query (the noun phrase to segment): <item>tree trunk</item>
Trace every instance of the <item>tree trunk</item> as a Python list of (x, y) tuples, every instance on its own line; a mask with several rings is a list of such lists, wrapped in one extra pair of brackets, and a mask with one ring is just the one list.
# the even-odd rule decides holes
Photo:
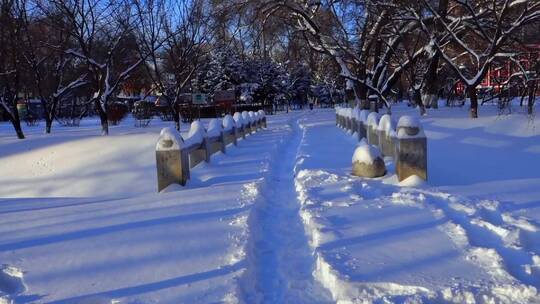
[(421, 96), (421, 92), (418, 90), (414, 90), (413, 95), (413, 99), (417, 106), (419, 107), (420, 115), (423, 116), (426, 114), (426, 108), (423, 103)]
[(53, 122), (51, 118), (47, 115), (46, 115), (45, 119), (46, 123), (46, 131), (45, 129), (46, 134), (50, 134), (51, 133), (52, 123)]
[(100, 119), (102, 130), (102, 135), (105, 136), (109, 134), (109, 127), (107, 113), (102, 107), (100, 103), (99, 98), (97, 98), (95, 102), (95, 106), (98, 112)]
[(528, 114), (531, 115), (533, 114), (533, 111), (536, 94), (537, 85), (536, 81), (531, 81), (530, 85), (529, 86), (528, 106)]
[(21, 127), (20, 119), (10, 118), (10, 120), (16, 132), (18, 139), (25, 139), (25, 137), (23, 131)]
[(470, 100), (470, 114), (471, 118), (478, 118), (478, 100), (476, 86), (468, 86), (467, 89)]

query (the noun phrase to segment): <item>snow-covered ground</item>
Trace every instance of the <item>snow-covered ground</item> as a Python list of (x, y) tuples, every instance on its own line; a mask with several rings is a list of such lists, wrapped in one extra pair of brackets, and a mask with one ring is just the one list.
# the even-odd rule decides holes
[[(421, 118), (428, 138), (428, 183), (410, 187), (397, 183), (392, 162), (387, 160), (388, 175), (374, 180), (351, 177), (351, 160), (357, 141), (336, 126), (333, 110), (318, 110), (268, 116), (268, 128), (240, 141), (239, 145), (213, 157), (211, 163), (196, 166), (186, 187), (171, 186), (166, 193), (156, 194), (155, 144), (163, 122), (153, 121), (149, 128), (135, 128), (129, 120), (111, 129), (111, 136), (101, 138), (97, 121), (86, 120), (80, 128), (56, 128), (50, 136), (42, 134), (42, 128), (26, 128), (28, 140), (16, 140), (8, 124), (0, 123), (0, 302), (33, 303), (329, 303), (333, 302), (422, 303), (540, 303), (540, 133), (540, 123), (520, 113), (499, 116), (494, 106), (484, 106), (477, 120), (468, 119), (465, 108), (440, 108)], [(394, 115), (417, 114), (415, 110), (400, 105), (393, 109)]]

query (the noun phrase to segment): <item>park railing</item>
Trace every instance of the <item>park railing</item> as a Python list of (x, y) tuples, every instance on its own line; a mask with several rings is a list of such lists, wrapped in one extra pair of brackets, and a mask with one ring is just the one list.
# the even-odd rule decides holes
[(232, 116), (227, 114), (223, 119), (213, 119), (209, 121), (208, 128), (205, 129), (201, 121), (195, 121), (191, 124), (190, 129), (185, 139), (180, 135), (180, 133), (172, 128), (166, 128), (162, 129), (156, 146), (156, 162), (158, 185), (158, 192), (173, 184), (185, 185), (190, 178), (190, 170), (202, 162), (210, 162), (212, 155), (218, 152), (226, 153), (227, 146), (231, 144), (236, 146), (239, 139), (256, 132), (262, 128), (266, 128), (266, 119), (264, 111), (261, 110), (257, 112), (248, 112), (236, 113)]
[(354, 108), (336, 107), (336, 124), (340, 127), (356, 135), (359, 141), (365, 139), (367, 143), (378, 147), (382, 155), (386, 157), (391, 157), (394, 161), (398, 180), (401, 181), (415, 174), (422, 179), (427, 180), (427, 140), (419, 120), (410, 116), (404, 116), (400, 117), (396, 125), (391, 115), (387, 114), (381, 116), (377, 113), (366, 110), (360, 110), (358, 107)]

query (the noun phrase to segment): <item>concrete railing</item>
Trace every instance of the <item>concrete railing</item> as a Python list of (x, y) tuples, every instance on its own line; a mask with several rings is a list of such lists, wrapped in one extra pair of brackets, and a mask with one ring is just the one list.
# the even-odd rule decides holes
[(378, 113), (365, 110), (338, 107), (336, 110), (336, 124), (340, 127), (352, 133), (357, 135), (359, 141), (365, 138), (368, 143), (379, 147), (383, 156), (390, 157), (394, 160), (398, 180), (401, 181), (413, 175), (415, 175), (427, 181), (427, 139), (419, 121), (410, 116), (402, 116), (396, 125), (391, 117), (388, 113), (380, 117)]
[(158, 185), (158, 192), (172, 184), (176, 184), (185, 185), (190, 178), (190, 169), (203, 162), (210, 162), (211, 156), (218, 152), (226, 153), (227, 146), (231, 144), (236, 145), (239, 138), (244, 138), (248, 135), (256, 132), (262, 128), (266, 128), (266, 119), (264, 111), (252, 112), (235, 113), (234, 116), (227, 115), (222, 119), (211, 119), (206, 130), (201, 121), (196, 121), (193, 122), (185, 139), (175, 130), (171, 128), (166, 128), (162, 129), (156, 146), (156, 162)]

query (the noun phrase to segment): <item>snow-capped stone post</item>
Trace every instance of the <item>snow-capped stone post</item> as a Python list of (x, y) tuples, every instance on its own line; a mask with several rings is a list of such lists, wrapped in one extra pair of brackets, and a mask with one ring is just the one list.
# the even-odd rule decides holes
[(191, 125), (190, 130), (187, 137), (184, 141), (185, 147), (184, 149), (189, 156), (189, 169), (194, 167), (203, 161), (209, 162), (210, 158), (206, 133), (204, 127), (200, 121), (194, 121)]
[(262, 126), (263, 128), (267, 128), (266, 119), (265, 113), (264, 110), (260, 110), (258, 111), (260, 118), (261, 116), (261, 120)]
[(223, 130), (222, 135), (223, 133), (223, 137), (224, 145), (226, 146), (232, 143), (236, 146), (237, 144), (237, 137), (236, 133), (237, 133), (234, 119), (231, 115), (227, 114), (223, 119), (222, 126)]
[(352, 132), (352, 109), (348, 108), (346, 110), (346, 128), (347, 130)]
[(212, 119), (209, 123), (207, 131), (207, 154), (212, 155), (220, 151), (225, 154), (225, 146), (224, 134), (222, 125), (222, 121), (219, 119)]
[(355, 151), (353, 155), (352, 162), (352, 173), (354, 176), (372, 178), (384, 176), (386, 173), (386, 169), (384, 161), (382, 155), (380, 151), (376, 146), (365, 143), (365, 141), (362, 141)]
[(388, 114), (386, 114), (381, 117), (378, 127), (379, 139), (379, 146), (383, 155), (384, 156), (388, 156), (395, 157), (395, 134), (394, 123), (391, 116)]
[(241, 137), (245, 139), (245, 130), (244, 121), (242, 117), (242, 114), (238, 112), (236, 112), (235, 114), (234, 112), (233, 118), (235, 122), (237, 133), (236, 132), (237, 138), (239, 138)]
[(378, 128), (379, 120), (379, 114), (376, 112), (372, 112), (368, 115), (367, 122), (367, 142), (372, 145), (378, 146), (379, 142)]
[(361, 135), (360, 139), (365, 138), (367, 141), (367, 119), (370, 112), (367, 110), (361, 110), (359, 115), (360, 119), (360, 135)]
[(398, 176), (398, 180), (401, 181), (413, 175), (415, 175), (427, 181), (427, 140), (420, 123), (417, 119), (410, 116), (403, 116), (398, 120), (397, 130), (398, 148), (397, 146), (396, 172)]
[(187, 157), (183, 157), (181, 149), (185, 145), (179, 133), (172, 128), (164, 128), (161, 131), (156, 147), (156, 161), (158, 185), (158, 191), (160, 191), (172, 184), (176, 184), (185, 185), (189, 176), (189, 165), (187, 161)]
[(248, 117), (250, 122), (250, 125), (251, 133), (255, 133), (257, 130), (257, 121), (253, 111), (249, 111), (248, 113)]
[(360, 140), (361, 140), (360, 133), (359, 122), (360, 110), (358, 107), (354, 107), (352, 111), (352, 132), (353, 134), (356, 133), (357, 139)]
[(251, 132), (251, 123), (249, 115), (247, 111), (243, 111), (241, 114), (243, 122), (244, 131), (244, 135), (252, 133)]

